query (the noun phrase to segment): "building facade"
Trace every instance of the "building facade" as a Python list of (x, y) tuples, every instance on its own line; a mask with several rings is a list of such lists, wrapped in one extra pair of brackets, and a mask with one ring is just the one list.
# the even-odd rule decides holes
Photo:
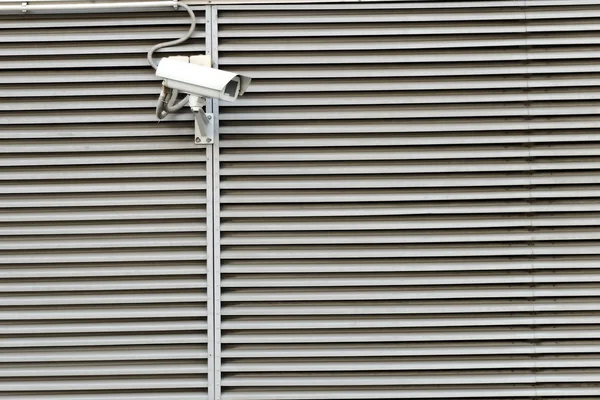
[(253, 77), (249, 92), (235, 103), (208, 101), (219, 131), (213, 145), (195, 145), (192, 114), (185, 109), (158, 123), (154, 114), (160, 84), (145, 56), (154, 44), (179, 37), (190, 25), (185, 12), (165, 8), (0, 14), (0, 348), (0, 397), (18, 400), (123, 400), (536, 399), (600, 399), (600, 0), (493, 0), (257, 4), (193, 4), (198, 23), (195, 35), (184, 44), (159, 51), (156, 56), (208, 53), (217, 67)]

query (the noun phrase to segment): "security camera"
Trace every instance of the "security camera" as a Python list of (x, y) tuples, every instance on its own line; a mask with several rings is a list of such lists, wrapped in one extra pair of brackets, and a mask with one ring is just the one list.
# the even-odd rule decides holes
[[(243, 95), (250, 84), (251, 78), (211, 67), (210, 55), (197, 55), (195, 56), (172, 56), (168, 58), (163, 58), (156, 67), (156, 75), (163, 79), (162, 91), (159, 96), (156, 111), (156, 115), (159, 120), (164, 118), (170, 113), (178, 111), (187, 104), (194, 114), (195, 124), (195, 144), (209, 144), (214, 142), (215, 133), (214, 115), (203, 110), (206, 98), (214, 98), (229, 101), (235, 101), (237, 97)], [(177, 101), (179, 91), (187, 94), (184, 99)]]
[(163, 83), (166, 87), (195, 96), (207, 98), (215, 98), (227, 101), (235, 101), (237, 97), (243, 95), (250, 84), (251, 78), (241, 75), (205, 66), (187, 62), (183, 60), (175, 58), (163, 58), (159, 63), (156, 72), (157, 76), (164, 79)]

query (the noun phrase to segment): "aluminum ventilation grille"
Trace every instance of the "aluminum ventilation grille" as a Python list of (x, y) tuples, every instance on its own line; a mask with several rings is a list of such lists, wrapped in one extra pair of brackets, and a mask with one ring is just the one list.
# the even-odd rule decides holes
[(220, 144), (221, 316), (220, 361), (223, 400), (245, 399), (573, 399), (599, 395), (600, 201), (599, 79), (600, 7), (597, 2), (486, 1), (475, 2), (270, 6), (223, 6), (218, 8), (219, 67), (254, 77), (253, 86), (237, 104), (220, 104)]
[[(132, 13), (0, 16), (0, 173), (0, 348), (0, 396), (17, 400), (208, 399), (207, 251), (206, 218), (206, 148), (194, 145), (191, 115), (180, 116), (187, 121), (155, 123), (154, 110), (159, 83), (146, 61), (146, 53), (151, 44), (180, 36), (189, 24), (185, 14), (168, 14), (164, 11)], [(205, 37), (200, 33), (187, 45), (169, 51), (196, 53), (205, 49)]]

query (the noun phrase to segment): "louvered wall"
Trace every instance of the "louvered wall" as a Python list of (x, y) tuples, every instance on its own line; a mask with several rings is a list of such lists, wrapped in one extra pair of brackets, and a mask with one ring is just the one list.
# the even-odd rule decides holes
[[(143, 12), (28, 15), (1, 15), (0, 25), (0, 397), (17, 400), (200, 399), (208, 397), (207, 330), (206, 147), (193, 145), (193, 127), (189, 114), (180, 114), (179, 121), (157, 123), (153, 112), (161, 85), (145, 57), (151, 45), (181, 36), (190, 27), (187, 13), (159, 9)], [(204, 10), (197, 8), (199, 28), (194, 38), (184, 46), (169, 49), (170, 54), (199, 53), (205, 50)]]
[(220, 326), (218, 369), (222, 369), (222, 399), (482, 399), (567, 399), (600, 397), (600, 133), (600, 63), (600, 1), (533, 1), (529, 0), (274, 6), (218, 6), (218, 62), (221, 68), (242, 72), (255, 78), (249, 94), (234, 105), (221, 103), (220, 116)]

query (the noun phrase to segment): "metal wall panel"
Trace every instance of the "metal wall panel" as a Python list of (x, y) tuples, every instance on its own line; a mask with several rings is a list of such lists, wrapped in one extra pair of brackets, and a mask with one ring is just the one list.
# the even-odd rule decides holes
[[(137, 12), (0, 16), (0, 244), (0, 397), (9, 399), (166, 400), (209, 398), (209, 343), (212, 339), (211, 307), (207, 307), (211, 248), (207, 244), (207, 148), (193, 145), (193, 126), (190, 115), (182, 114), (170, 122), (156, 123), (154, 108), (160, 85), (145, 57), (152, 44), (179, 37), (189, 26), (187, 14), (163, 9)], [(186, 52), (201, 53), (205, 50), (204, 8), (197, 8), (199, 31), (187, 45), (168, 49), (169, 54)]]
[(600, 3), (596, 1), (527, 1), (396, 2), (392, 4), (217, 6), (218, 43), (212, 45), (220, 67), (255, 77), (248, 94), (235, 104), (219, 104), (218, 213), (216, 304), (217, 399), (536, 399), (598, 398), (600, 394), (600, 287), (599, 116)]

